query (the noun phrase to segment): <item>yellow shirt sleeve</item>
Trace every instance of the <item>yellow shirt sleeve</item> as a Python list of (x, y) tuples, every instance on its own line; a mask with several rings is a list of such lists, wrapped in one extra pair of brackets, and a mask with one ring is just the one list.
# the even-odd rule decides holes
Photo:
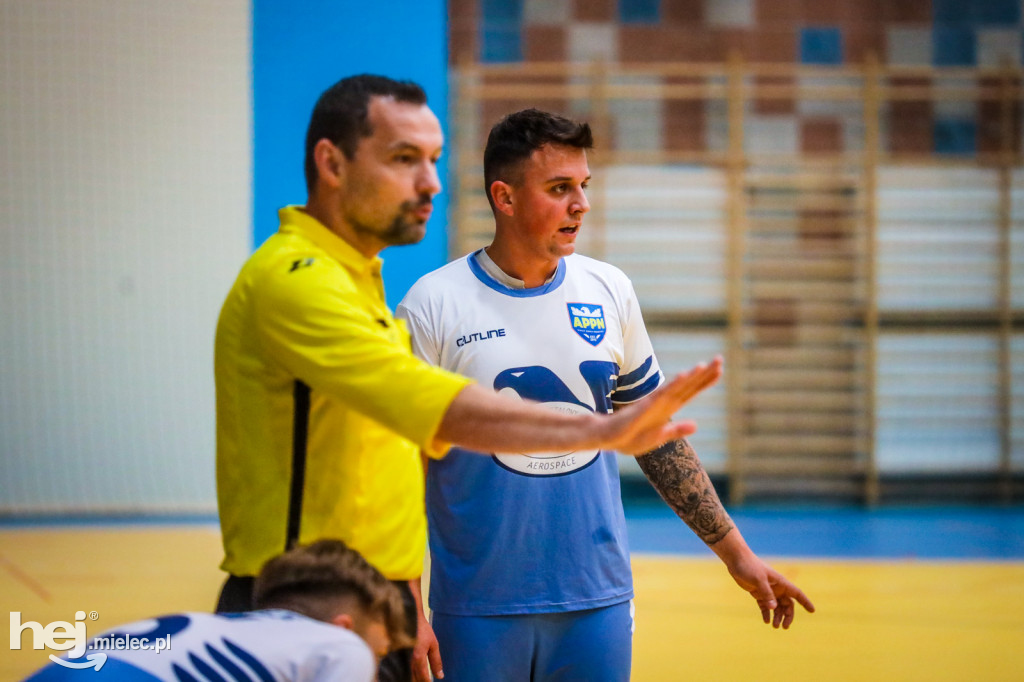
[(434, 442), (438, 427), (451, 402), (471, 380), (423, 362), (412, 355), (407, 329), (396, 321), (384, 305), (360, 292), (345, 270), (325, 259), (317, 259), (312, 265), (295, 270), (277, 268), (262, 279), (253, 300), (261, 344), (289, 372), (315, 390), (325, 392), (409, 440), (433, 456), (448, 449), (447, 444)]

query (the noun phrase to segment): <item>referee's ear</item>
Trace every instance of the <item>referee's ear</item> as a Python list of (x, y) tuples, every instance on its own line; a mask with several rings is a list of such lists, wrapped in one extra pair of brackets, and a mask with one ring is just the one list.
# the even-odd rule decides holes
[(490, 187), (490, 192), (495, 208), (502, 213), (510, 216), (514, 214), (513, 203), (513, 188), (506, 182), (499, 180), (495, 180)]
[(342, 184), (345, 172), (344, 153), (327, 138), (321, 138), (314, 147), (313, 156), (319, 181), (329, 187), (336, 188)]

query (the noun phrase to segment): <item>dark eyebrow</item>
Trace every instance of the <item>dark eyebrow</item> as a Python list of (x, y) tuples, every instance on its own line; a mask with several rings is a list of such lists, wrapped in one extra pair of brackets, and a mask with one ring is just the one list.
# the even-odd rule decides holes
[[(434, 154), (428, 152), (422, 147), (407, 141), (399, 140), (388, 147), (388, 151), (391, 153), (404, 152), (412, 152), (418, 154), (423, 154), (432, 158)], [(443, 154), (444, 149), (443, 146), (437, 149), (436, 154), (439, 156)]]
[[(546, 183), (567, 182), (573, 181), (573, 178), (568, 176), (556, 176), (547, 180)], [(583, 182), (587, 182), (591, 180), (592, 176), (593, 175), (589, 175), (584, 178)]]
[(389, 146), (389, 151), (413, 151), (418, 153), (423, 151), (420, 147), (412, 143), (400, 140)]

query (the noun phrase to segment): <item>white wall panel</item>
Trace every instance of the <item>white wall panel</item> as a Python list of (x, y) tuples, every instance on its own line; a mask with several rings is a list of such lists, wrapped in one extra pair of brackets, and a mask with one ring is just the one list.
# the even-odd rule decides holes
[(880, 471), (885, 473), (995, 472), (999, 467), (1000, 443), (998, 424), (998, 339), (993, 335), (969, 333), (958, 334), (918, 333), (912, 334), (882, 334), (878, 343), (877, 454)]
[(1024, 472), (1024, 335), (1014, 334), (1010, 339), (1011, 372), (1010, 437), (1010, 467), (1015, 472)]
[(211, 344), (219, 306), (251, 244), (250, 4), (240, 0), (207, 3), (148, 0), (35, 0), (0, 4), (0, 390), (0, 511), (213, 510), (214, 410)]
[[(719, 170), (692, 168), (648, 168), (637, 166), (617, 166), (601, 169), (598, 179), (605, 202), (603, 208), (606, 222), (604, 259), (621, 268), (632, 280), (639, 300), (646, 313), (663, 310), (714, 311), (725, 307), (726, 231), (723, 227), (726, 219), (726, 192), (724, 175)], [(589, 254), (593, 231), (584, 230), (580, 243), (580, 252)]]
[(1011, 293), (1011, 306), (1017, 308), (1024, 307), (1024, 169), (1015, 169), (1011, 174), (1010, 241), (1010, 249), (1011, 271), (1010, 275)]
[(883, 309), (910, 310), (932, 310), (995, 307), (999, 296), (998, 273), (999, 234), (998, 229), (998, 177), (993, 170), (969, 168), (883, 168), (879, 174), (878, 223), (879, 256), (878, 271), (879, 304)]

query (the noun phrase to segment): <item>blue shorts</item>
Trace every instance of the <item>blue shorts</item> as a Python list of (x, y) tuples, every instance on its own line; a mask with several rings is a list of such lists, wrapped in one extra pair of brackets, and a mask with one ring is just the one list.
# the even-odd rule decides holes
[(630, 601), (607, 607), (582, 611), (502, 616), (456, 616), (434, 613), (431, 622), (440, 646), (445, 682), (525, 682), (627, 682), (630, 677), (634, 604)]

